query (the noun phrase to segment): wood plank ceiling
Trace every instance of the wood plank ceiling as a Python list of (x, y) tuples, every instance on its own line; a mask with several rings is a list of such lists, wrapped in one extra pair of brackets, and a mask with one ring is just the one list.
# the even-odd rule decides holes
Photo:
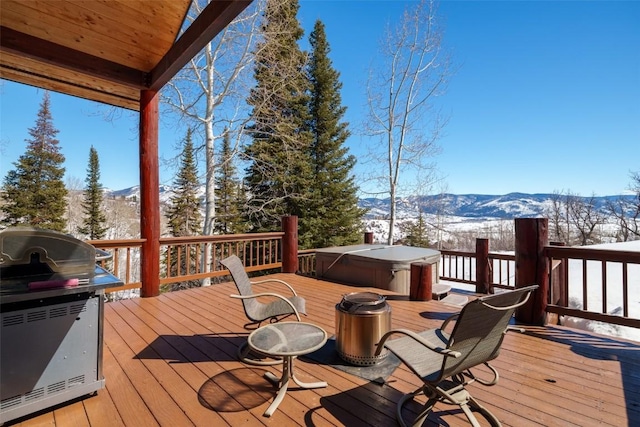
[(139, 110), (140, 91), (145, 89), (158, 90), (178, 72), (188, 61), (249, 4), (252, 0), (214, 0), (178, 39), (179, 35), (192, 0), (1, 0), (0, 5), (0, 77), (5, 79), (133, 110)]

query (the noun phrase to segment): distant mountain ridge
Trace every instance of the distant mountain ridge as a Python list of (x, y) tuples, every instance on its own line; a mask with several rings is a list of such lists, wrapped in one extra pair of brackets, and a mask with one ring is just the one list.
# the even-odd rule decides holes
[[(532, 194), (514, 192), (502, 195), (462, 194), (443, 194), (423, 196), (412, 196), (401, 199), (397, 204), (398, 218), (418, 217), (420, 213), (427, 214), (437, 214), (469, 218), (488, 218), (511, 219), (517, 217), (533, 217), (542, 216), (552, 208), (552, 199), (558, 195), (544, 193)], [(389, 214), (390, 208), (390, 198), (364, 198), (359, 200), (359, 205), (368, 210), (367, 219), (382, 218)], [(115, 191), (105, 190), (108, 195), (114, 197), (134, 198), (139, 200), (140, 196), (139, 186)], [(621, 197), (633, 202), (636, 196), (632, 195), (613, 195), (607, 196), (594, 197), (597, 209), (604, 210), (607, 201), (613, 201)], [(160, 200), (164, 203), (168, 202), (174, 191), (171, 187), (163, 185), (160, 188)], [(200, 195), (204, 194), (203, 187)]]
[[(397, 205), (398, 217), (417, 217), (420, 213), (427, 214), (437, 214), (470, 218), (489, 218), (510, 219), (518, 217), (536, 217), (545, 215), (552, 207), (552, 200), (558, 195), (541, 193), (536, 194), (516, 193), (511, 193), (504, 195), (492, 195), (470, 194), (457, 195), (448, 193), (444, 194), (423, 196), (412, 196), (399, 200)], [(390, 199), (365, 198), (360, 200), (361, 206), (368, 209), (368, 217), (382, 216), (389, 213)], [(635, 195), (614, 195), (608, 196), (593, 197), (598, 210), (604, 210), (608, 201), (614, 201), (621, 197), (631, 202), (635, 200)]]

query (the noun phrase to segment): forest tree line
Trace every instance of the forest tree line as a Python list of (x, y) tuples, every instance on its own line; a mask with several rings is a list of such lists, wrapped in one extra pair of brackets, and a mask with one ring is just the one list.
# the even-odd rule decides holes
[[(188, 124), (173, 185), (175, 191), (165, 211), (162, 235), (181, 236), (254, 232), (279, 230), (282, 215), (297, 215), (301, 249), (359, 243), (365, 230), (364, 211), (358, 205), (358, 185), (352, 172), (356, 161), (344, 144), (351, 133), (349, 124), (343, 120), (346, 107), (342, 105), (340, 75), (330, 60), (330, 45), (322, 22), (318, 19), (308, 37), (309, 53), (298, 46), (305, 35), (297, 18), (298, 0), (257, 0), (187, 66), (162, 92), (163, 105)], [(137, 203), (103, 197), (98, 152), (90, 146), (85, 183), (63, 182), (65, 168), (50, 107), (49, 95), (45, 92), (35, 124), (30, 130), (26, 150), (3, 179), (0, 213), (0, 227), (26, 225), (63, 231), (84, 239), (116, 239), (139, 236)], [(433, 94), (442, 92), (448, 79), (448, 57), (441, 52), (439, 27), (428, 28), (429, 37), (421, 35), (421, 25), (405, 25), (414, 22), (436, 23), (437, 1), (423, 0), (410, 7), (396, 27), (392, 26), (382, 41), (397, 48), (380, 50), (395, 67), (372, 70), (380, 79), (367, 86), (372, 127), (366, 133), (390, 141), (398, 141), (395, 146), (381, 144), (373, 160), (392, 167), (372, 178), (389, 184), (385, 190), (392, 200), (387, 243), (393, 243), (396, 194), (400, 194), (398, 177), (411, 165), (426, 174), (421, 189), (429, 188), (430, 157), (437, 151), (436, 141), (441, 129), (440, 118), (434, 116), (431, 131), (402, 124), (416, 122), (422, 111), (380, 103), (380, 92), (394, 95), (396, 100), (412, 99), (427, 107)], [(640, 209), (639, 172), (631, 174), (631, 189), (637, 196), (635, 207), (612, 203), (607, 217), (592, 209), (589, 199), (567, 192), (558, 194), (548, 214), (553, 240), (574, 244), (590, 244), (602, 241), (601, 227), (614, 218), (618, 226), (615, 240), (637, 240)], [(441, 244), (441, 225), (420, 219), (400, 224), (405, 243), (422, 246)], [(398, 74), (420, 83), (427, 95), (394, 85)], [(425, 57), (434, 69), (401, 60), (412, 56)], [(194, 2), (193, 18), (206, 1)], [(464, 246), (462, 238), (451, 240), (445, 244)], [(416, 27), (415, 36), (397, 30)], [(497, 235), (509, 236), (508, 227), (501, 227)], [(501, 237), (497, 240), (508, 246), (509, 237)], [(204, 184), (204, 200), (196, 193)], [(426, 157), (401, 157), (420, 152)], [(204, 155), (204, 162), (198, 162), (197, 155)], [(404, 50), (415, 55), (399, 55)]]

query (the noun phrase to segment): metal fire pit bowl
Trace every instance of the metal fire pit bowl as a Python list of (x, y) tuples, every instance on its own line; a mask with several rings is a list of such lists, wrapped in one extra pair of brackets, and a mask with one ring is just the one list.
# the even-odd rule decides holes
[(336, 348), (340, 357), (348, 363), (361, 366), (372, 366), (385, 359), (389, 353), (385, 349), (379, 356), (375, 356), (376, 344), (387, 331), (391, 330), (391, 308), (384, 296), (370, 292), (348, 293), (342, 297), (342, 301), (336, 305), (335, 319), (336, 341)]

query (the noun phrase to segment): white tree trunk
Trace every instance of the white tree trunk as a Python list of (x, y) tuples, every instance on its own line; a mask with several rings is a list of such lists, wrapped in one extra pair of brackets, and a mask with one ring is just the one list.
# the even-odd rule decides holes
[[(434, 182), (433, 167), (429, 160), (439, 151), (436, 143), (443, 125), (438, 114), (430, 111), (432, 98), (439, 95), (445, 84), (449, 71), (449, 60), (441, 51), (442, 33), (436, 25), (436, 0), (421, 0), (418, 5), (405, 11), (402, 21), (382, 40), (377, 69), (371, 71), (367, 88), (369, 112), (369, 118), (365, 127), (369, 136), (380, 140), (380, 144), (370, 146), (369, 160), (372, 164), (369, 178), (379, 185), (379, 193), (384, 188), (390, 198), (389, 233), (387, 240), (388, 244), (393, 244), (397, 218), (397, 203), (410, 186), (413, 191), (424, 191)], [(387, 164), (386, 170), (381, 171), (379, 164)], [(409, 178), (400, 183), (400, 178), (408, 174)]]

